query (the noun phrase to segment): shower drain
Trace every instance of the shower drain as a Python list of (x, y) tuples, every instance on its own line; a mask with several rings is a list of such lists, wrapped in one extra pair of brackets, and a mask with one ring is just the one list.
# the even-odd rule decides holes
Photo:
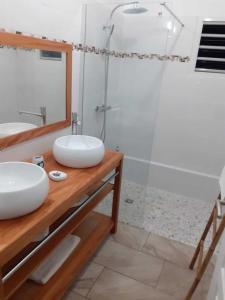
[(124, 201), (129, 204), (133, 204), (135, 202), (133, 201), (135, 200), (131, 199), (128, 198)]

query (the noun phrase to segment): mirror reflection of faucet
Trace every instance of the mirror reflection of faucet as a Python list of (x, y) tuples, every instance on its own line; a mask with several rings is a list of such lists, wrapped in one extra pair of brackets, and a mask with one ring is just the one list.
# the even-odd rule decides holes
[(19, 114), (33, 115), (34, 116), (41, 117), (42, 119), (43, 126), (44, 125), (46, 125), (47, 115), (47, 111), (46, 106), (41, 106), (40, 109), (40, 113), (33, 112), (29, 111), (19, 111)]
[(72, 135), (77, 135), (78, 133), (78, 126), (82, 124), (81, 123), (78, 119), (78, 114), (76, 112), (72, 112)]

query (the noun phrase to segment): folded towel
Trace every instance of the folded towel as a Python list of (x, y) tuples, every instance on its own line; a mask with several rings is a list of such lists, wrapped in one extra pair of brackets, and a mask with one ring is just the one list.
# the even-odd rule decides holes
[(30, 276), (29, 278), (37, 283), (41, 284), (45, 284), (57, 271), (63, 264), (69, 256), (74, 250), (78, 245), (80, 241), (80, 237), (73, 235), (69, 235), (61, 242), (45, 260), (40, 264)]
[(221, 174), (219, 181), (221, 193), (221, 201), (224, 202), (225, 200), (225, 167), (224, 167)]

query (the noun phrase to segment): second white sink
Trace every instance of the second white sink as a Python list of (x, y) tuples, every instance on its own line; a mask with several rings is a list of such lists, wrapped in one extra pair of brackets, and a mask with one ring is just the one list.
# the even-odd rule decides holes
[(37, 126), (29, 123), (15, 122), (13, 123), (4, 123), (0, 124), (0, 138), (6, 137), (8, 136), (22, 132), (36, 128), (37, 128)]
[(92, 167), (100, 163), (104, 159), (105, 150), (103, 142), (99, 139), (94, 137), (82, 135), (70, 135), (68, 136), (64, 136), (57, 139), (54, 144), (53, 149), (53, 153), (56, 161), (65, 166), (75, 168), (85, 168)]
[(45, 170), (36, 165), (30, 163), (20, 162), (8, 162), (4, 163), (0, 163), (0, 220), (7, 219), (18, 217), (29, 213), (35, 210), (40, 207), (47, 196), (49, 187), (48, 182), (48, 177)]

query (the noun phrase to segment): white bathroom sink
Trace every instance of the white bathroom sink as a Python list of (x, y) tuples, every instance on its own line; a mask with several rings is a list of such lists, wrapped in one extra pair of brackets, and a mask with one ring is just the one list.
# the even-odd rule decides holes
[(35, 210), (41, 206), (47, 196), (49, 187), (48, 181), (48, 177), (44, 169), (36, 165), (30, 163), (20, 162), (7, 162), (3, 163), (0, 163), (0, 220), (13, 218), (25, 215)]
[(70, 135), (68, 136), (64, 136), (57, 139), (54, 143), (53, 150), (53, 154), (57, 162), (65, 166), (75, 168), (85, 168), (92, 167), (100, 163), (104, 159), (105, 150), (103, 142), (99, 139), (94, 137), (82, 135)]
[(4, 123), (0, 124), (0, 138), (1, 138), (15, 134), (29, 130), (36, 128), (37, 128), (37, 126), (33, 124), (27, 123), (17, 122), (13, 122), (15, 123)]

